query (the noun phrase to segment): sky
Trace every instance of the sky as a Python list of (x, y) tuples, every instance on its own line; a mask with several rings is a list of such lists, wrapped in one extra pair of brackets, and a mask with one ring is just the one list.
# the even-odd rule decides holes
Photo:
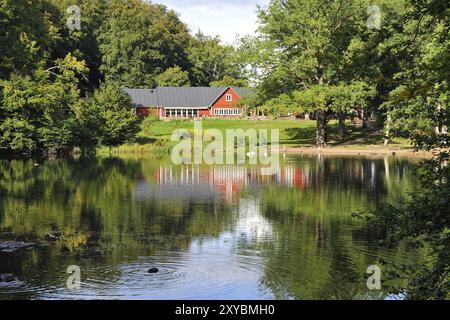
[(196, 33), (199, 29), (205, 34), (212, 36), (220, 36), (221, 40), (226, 43), (233, 44), (237, 34), (242, 36), (248, 34), (254, 34), (257, 28), (257, 19), (256, 8), (257, 4), (264, 6), (268, 4), (269, 0), (154, 0), (151, 2), (164, 4), (170, 9), (172, 9), (178, 13), (182, 21), (187, 24), (192, 33)]

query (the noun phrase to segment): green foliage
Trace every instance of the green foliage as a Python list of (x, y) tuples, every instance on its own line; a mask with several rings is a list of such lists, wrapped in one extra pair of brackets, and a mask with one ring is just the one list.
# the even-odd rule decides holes
[(112, 0), (107, 3), (106, 15), (98, 38), (102, 60), (100, 69), (103, 73), (106, 81), (116, 81), (127, 87), (154, 87), (156, 76), (170, 67), (177, 65), (184, 69), (188, 64), (186, 48), (188, 47), (190, 37), (187, 28), (179, 19), (173, 11), (167, 10), (165, 6), (153, 4), (140, 0)]
[(2, 96), (2, 107), (0, 112), (6, 119), (0, 126), (1, 147), (10, 151), (25, 151), (30, 152), (34, 151), (59, 150), (70, 149), (76, 145), (76, 132), (80, 124), (78, 115), (83, 106), (77, 86), (77, 76), (83, 75), (86, 71), (85, 65), (70, 55), (63, 59), (58, 59), (54, 67), (45, 70), (41, 69), (36, 70), (32, 77), (16, 75), (12, 75), (9, 81), (0, 81)]
[(37, 66), (40, 60), (45, 58), (48, 53), (48, 47), (54, 26), (49, 14), (44, 14), (47, 6), (46, 1), (40, 0), (3, 0), (0, 4), (0, 78), (3, 79), (11, 73), (15, 71), (24, 74), (34, 70)]
[[(428, 253), (427, 263), (409, 269), (404, 272), (409, 278), (408, 297), (412, 299), (449, 299), (450, 285), (450, 202), (450, 170), (448, 163), (450, 157), (448, 128), (450, 125), (448, 92), (450, 92), (448, 67), (450, 44), (448, 33), (450, 29), (449, 19), (450, 7), (448, 2), (429, 0), (427, 1), (411, 1), (403, 34), (393, 38), (396, 42), (397, 47), (403, 48), (407, 54), (393, 76), (394, 86), (383, 105), (390, 115), (391, 120), (388, 124), (391, 130), (388, 136), (403, 134), (409, 136), (418, 150), (434, 150), (434, 158), (421, 164), (419, 174), (421, 181), (418, 191), (412, 195), (412, 200), (403, 206), (387, 206), (373, 214), (369, 220), (377, 227), (387, 232), (391, 240), (407, 240), (414, 245), (424, 247)], [(408, 34), (408, 23), (414, 22), (414, 29)]]
[[(425, 264), (405, 268), (401, 264), (394, 266), (401, 271), (394, 277), (404, 277), (409, 279), (407, 293), (409, 299), (449, 299), (450, 285), (450, 249), (450, 208), (450, 168), (446, 166), (437, 166), (436, 160), (430, 160), (422, 163), (420, 170), (420, 184), (418, 190), (411, 195), (411, 200), (402, 206), (387, 204), (379, 208), (373, 213), (365, 216), (368, 220), (371, 227), (387, 235), (387, 244), (405, 241), (411, 246), (423, 248), (427, 253), (428, 258)], [(391, 288), (392, 291), (402, 291), (406, 288)]]
[(190, 86), (189, 74), (187, 71), (183, 71), (180, 67), (176, 66), (177, 67), (170, 68), (168, 69), (164, 72), (156, 77), (156, 82), (158, 86), (163, 87), (186, 87)]
[[(311, 112), (317, 112), (317, 144), (321, 146), (325, 145), (327, 132), (326, 124), (328, 112), (339, 103), (346, 103), (350, 100), (348, 93), (343, 102), (340, 90), (351, 82), (344, 72), (343, 62), (346, 55), (352, 48), (351, 44), (354, 38), (358, 33), (365, 14), (363, 8), (364, 1), (337, 0), (324, 2), (315, 0), (291, 1), (272, 0), (267, 9), (259, 9), (259, 18), (261, 22), (260, 32), (263, 36), (252, 42), (247, 39), (243, 43), (255, 53), (255, 46), (259, 48), (259, 52), (255, 58), (256, 67), (264, 70), (258, 92), (254, 99), (270, 100), (270, 105), (280, 100), (286, 106), (286, 97), (292, 97), (294, 103), (290, 107), (292, 112), (299, 108)], [(353, 85), (345, 91), (351, 90), (357, 86)], [(366, 100), (361, 103), (366, 104)]]
[(140, 125), (141, 131), (144, 135), (148, 136), (151, 134), (153, 127), (156, 123), (160, 121), (158, 117), (154, 116), (150, 116), (148, 117), (147, 117), (142, 121)]
[(230, 76), (226, 75), (225, 75), (223, 79), (218, 81), (214, 81), (210, 83), (210, 86), (213, 87), (226, 87), (230, 86), (235, 87), (248, 87), (248, 81), (241, 79), (236, 79)]
[[(106, 6), (107, 2), (104, 0), (49, 0), (56, 8), (56, 12), (52, 14), (57, 20), (57, 28), (54, 28), (55, 40), (52, 46), (53, 56), (57, 57), (64, 56), (69, 52), (79, 60), (85, 61), (89, 71), (88, 78), (82, 84), (88, 90), (92, 90), (98, 86), (100, 81), (103, 77), (100, 72), (101, 56), (98, 39), (103, 22), (106, 15)], [(81, 30), (69, 30), (66, 26), (67, 21), (73, 13), (67, 11), (67, 8), (72, 5), (76, 5), (80, 7), (81, 15)]]
[(20, 120), (12, 118), (7, 118), (1, 123), (0, 128), (0, 148), (9, 149), (15, 152), (33, 151), (36, 147), (36, 142), (34, 136), (35, 128), (24, 120)]
[(191, 71), (191, 82), (193, 86), (209, 86), (215, 84), (219, 81), (221, 82), (233, 79), (240, 80), (242, 76), (242, 71), (245, 65), (240, 62), (233, 47), (228, 45), (222, 45), (219, 38), (215, 38), (207, 36), (199, 32), (190, 40), (189, 57), (189, 61), (192, 66)]
[(409, 270), (410, 282), (407, 291), (410, 298), (448, 298), (449, 286), (449, 241), (448, 180), (449, 140), (448, 129), (450, 125), (449, 84), (450, 75), (448, 65), (450, 58), (449, 24), (450, 10), (448, 2), (435, 0), (376, 1), (382, 12), (380, 28), (371, 29), (366, 26), (368, 1), (319, 1), (315, 0), (289, 1), (272, 0), (267, 9), (259, 9), (261, 37), (243, 39), (241, 45), (248, 57), (259, 84), (254, 100), (253, 105), (260, 105), (278, 114), (293, 112), (314, 112), (317, 119), (317, 141), (319, 146), (325, 144), (327, 134), (326, 123), (331, 114), (348, 112), (355, 108), (385, 116), (385, 144), (395, 136), (408, 136), (419, 150), (434, 150), (437, 154), (435, 159), (422, 165), (422, 181), (419, 190), (410, 203), (400, 208), (388, 207), (385, 214), (379, 213), (379, 221), (398, 239), (413, 240), (430, 249), (430, 259), (426, 265), (415, 266), (415, 271)]
[(88, 101), (91, 106), (91, 111), (96, 113), (97, 117), (99, 144), (106, 146), (116, 146), (133, 140), (136, 136), (139, 130), (139, 118), (134, 114), (130, 98), (125, 94), (120, 86), (114, 83), (109, 83), (101, 86)]

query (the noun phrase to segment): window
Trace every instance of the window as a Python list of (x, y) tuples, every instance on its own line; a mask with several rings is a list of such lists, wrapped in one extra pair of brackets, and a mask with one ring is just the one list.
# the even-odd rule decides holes
[(226, 100), (227, 102), (231, 102), (232, 100), (232, 95), (231, 94), (227, 94), (226, 96)]

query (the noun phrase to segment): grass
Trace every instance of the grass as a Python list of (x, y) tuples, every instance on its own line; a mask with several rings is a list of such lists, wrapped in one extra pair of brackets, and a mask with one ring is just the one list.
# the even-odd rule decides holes
[[(212, 129), (217, 129), (221, 131), (224, 136), (227, 129), (241, 129), (246, 130), (251, 128), (256, 129), (280, 129), (280, 145), (286, 145), (286, 147), (302, 147), (315, 146), (316, 122), (311, 120), (296, 120), (292, 119), (286, 120), (249, 120), (207, 119), (203, 119), (202, 124), (203, 130)], [(338, 136), (337, 129), (337, 121), (330, 121), (328, 126), (329, 128), (329, 146), (354, 147), (381, 146), (383, 143), (383, 136), (382, 132), (362, 129), (360, 126), (353, 125), (349, 122), (347, 125), (347, 135), (343, 140)], [(144, 143), (151, 143), (157, 141), (170, 141), (172, 133), (178, 129), (186, 129), (192, 134), (194, 130), (193, 121), (178, 121), (174, 120), (169, 122), (156, 122), (148, 129), (142, 131), (140, 135), (140, 140)], [(409, 139), (397, 138), (392, 141), (391, 146), (403, 148), (410, 148)]]
[[(280, 129), (280, 146), (285, 146), (288, 148), (315, 147), (316, 122), (311, 120), (296, 120), (292, 119), (274, 120), (220, 119), (203, 119), (202, 124), (203, 131), (210, 129), (219, 129), (225, 138), (227, 129), (243, 129), (244, 131), (250, 129), (268, 129), (270, 139), (270, 129)], [(104, 154), (123, 155), (127, 154), (158, 155), (162, 156), (170, 153), (171, 148), (178, 143), (170, 141), (173, 132), (178, 129), (187, 129), (192, 135), (194, 132), (194, 125), (193, 121), (187, 120), (173, 120), (168, 122), (158, 121), (153, 122), (149, 127), (143, 128), (139, 135), (137, 143), (115, 147), (110, 149), (105, 147), (98, 148), (97, 154)], [(362, 129), (360, 126), (347, 123), (347, 133), (345, 138), (341, 139), (337, 132), (337, 121), (331, 120), (328, 125), (329, 133), (328, 141), (330, 146), (351, 149), (370, 149), (383, 146), (383, 136), (382, 132), (371, 130)], [(401, 138), (397, 138), (392, 141), (390, 146), (401, 149), (407, 149), (411, 148), (408, 139)]]

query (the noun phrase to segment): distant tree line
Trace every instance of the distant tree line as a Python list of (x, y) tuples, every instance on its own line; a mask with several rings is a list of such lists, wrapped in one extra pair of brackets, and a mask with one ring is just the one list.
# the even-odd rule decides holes
[[(234, 47), (222, 44), (219, 38), (209, 37), (199, 32), (193, 36), (185, 25), (174, 12), (161, 5), (139, 0), (1, 0), (0, 5), (0, 153), (23, 153), (46, 152), (57, 153), (69, 151), (77, 146), (88, 151), (99, 144), (113, 146), (133, 139), (138, 129), (138, 123), (132, 112), (130, 100), (121, 91), (121, 87), (148, 88), (159, 86), (177, 86), (246, 85), (243, 65), (237, 57)], [(67, 24), (75, 13), (67, 8), (76, 4), (80, 9), (80, 30), (68, 28)]]

